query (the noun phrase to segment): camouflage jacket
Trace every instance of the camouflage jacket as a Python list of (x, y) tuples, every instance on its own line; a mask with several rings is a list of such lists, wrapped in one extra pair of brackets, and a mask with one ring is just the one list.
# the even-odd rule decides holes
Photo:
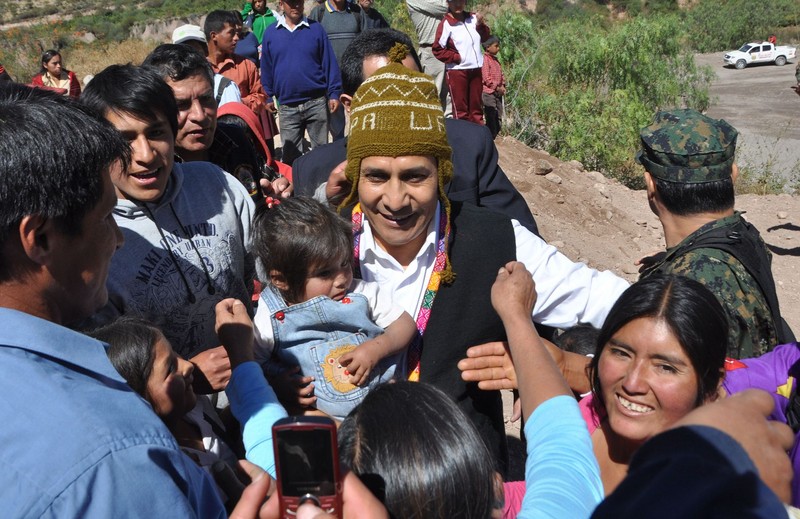
[[(758, 284), (739, 260), (726, 251), (714, 248), (698, 248), (681, 254), (683, 245), (712, 230), (727, 226), (731, 226), (742, 218), (738, 212), (731, 216), (708, 223), (684, 239), (680, 244), (667, 250), (665, 255), (657, 262), (641, 274), (643, 278), (656, 272), (681, 275), (697, 280), (708, 288), (718, 298), (728, 317), (730, 328), (728, 355), (733, 358), (742, 358), (755, 357), (771, 350), (777, 343), (777, 333), (769, 305)], [(768, 250), (767, 255), (772, 258)]]

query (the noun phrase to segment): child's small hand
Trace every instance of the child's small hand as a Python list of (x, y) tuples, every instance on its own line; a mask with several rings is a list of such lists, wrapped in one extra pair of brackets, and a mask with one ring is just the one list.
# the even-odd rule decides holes
[(359, 387), (368, 381), (370, 373), (381, 357), (376, 354), (370, 346), (373, 341), (366, 341), (354, 350), (340, 357), (339, 362), (342, 366), (346, 367), (350, 375), (350, 382)]
[(219, 302), (215, 307), (216, 317), (215, 330), (230, 359), (232, 369), (244, 362), (253, 361), (253, 324), (248, 314), (246, 306), (239, 300), (232, 298), (228, 298)]

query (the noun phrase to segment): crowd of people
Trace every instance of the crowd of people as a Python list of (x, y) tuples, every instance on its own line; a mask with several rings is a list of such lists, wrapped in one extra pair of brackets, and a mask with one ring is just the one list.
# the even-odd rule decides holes
[[(344, 517), (562, 517), (795, 517), (800, 500), (799, 399), (795, 379), (800, 351), (780, 310), (767, 249), (757, 230), (734, 209), (736, 128), (687, 108), (659, 111), (639, 135), (647, 200), (663, 226), (666, 250), (643, 260), (637, 284), (570, 260), (541, 237), (530, 208), (499, 166), (493, 139), (500, 130), (505, 83), (497, 58), (500, 43), (464, 0), (408, 1), (409, 13), (419, 33), (419, 55), (407, 34), (391, 29), (371, 1), (325, 0), (306, 15), (302, 0), (281, 0), (274, 11), (258, 0), (237, 11), (212, 11), (203, 26), (181, 26), (139, 64), (116, 64), (97, 73), (83, 90), (56, 50), (46, 52), (34, 86), (0, 82), (0, 374), (3, 463), (0, 499), (10, 517), (280, 517), (271, 426), (285, 416), (324, 415), (337, 421)], [(512, 481), (500, 389), (516, 389), (526, 440), (525, 480)], [(255, 62), (237, 51), (250, 32), (256, 42)], [(301, 506), (296, 517), (330, 517), (309, 502)], [(277, 113), (283, 149), (274, 147)]]

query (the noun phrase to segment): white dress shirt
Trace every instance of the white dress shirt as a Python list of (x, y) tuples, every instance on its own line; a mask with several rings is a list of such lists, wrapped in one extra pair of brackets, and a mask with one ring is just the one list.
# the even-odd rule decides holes
[[(558, 328), (568, 328), (580, 323), (589, 323), (598, 328), (602, 325), (610, 309), (624, 290), (629, 286), (628, 282), (609, 271), (600, 272), (582, 263), (575, 263), (543, 240), (512, 219), (516, 246), (516, 259), (524, 264), (531, 273), (536, 285), (537, 298), (532, 314), (533, 321)], [(359, 259), (363, 280), (377, 282), (383, 287), (393, 288), (395, 302), (416, 319), (435, 262), (438, 233), (437, 224), (441, 207), (437, 205), (436, 213), (429, 224), (426, 239), (415, 259), (405, 269), (376, 243), (367, 218), (363, 217), (363, 229), (360, 239)]]

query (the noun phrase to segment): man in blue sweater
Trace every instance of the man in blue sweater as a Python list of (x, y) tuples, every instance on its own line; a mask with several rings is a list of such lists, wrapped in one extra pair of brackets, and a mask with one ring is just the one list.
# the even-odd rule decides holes
[[(324, 29), (319, 23), (308, 20), (304, 15), (303, 0), (281, 0), (284, 17), (265, 30), (262, 46), (261, 69), (262, 84), (269, 98), (277, 97), (283, 147), (283, 162), (290, 164), (298, 157), (310, 149), (327, 143), (328, 115), (338, 109), (341, 90), (341, 75), (334, 53)], [(303, 138), (305, 131), (309, 134), (311, 148), (306, 148)], [(266, 108), (274, 113), (275, 105), (273, 100)]]

